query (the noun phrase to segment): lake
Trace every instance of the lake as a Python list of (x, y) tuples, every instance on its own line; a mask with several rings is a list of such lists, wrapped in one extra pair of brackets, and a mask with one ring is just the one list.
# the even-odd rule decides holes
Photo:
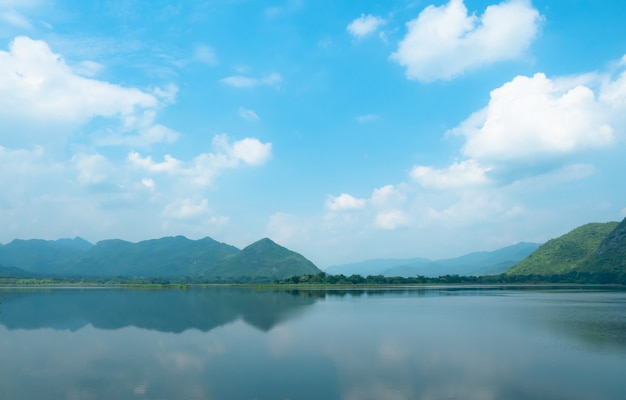
[(179, 290), (83, 289), (0, 289), (0, 398), (5, 399), (442, 399), (624, 399), (626, 395), (626, 290), (603, 288), (566, 288), (432, 287), (359, 290), (283, 290), (226, 287)]

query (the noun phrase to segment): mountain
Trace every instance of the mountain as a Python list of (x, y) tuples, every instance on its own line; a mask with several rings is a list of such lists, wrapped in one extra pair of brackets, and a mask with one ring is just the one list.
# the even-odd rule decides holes
[(21, 278), (30, 276), (31, 274), (19, 268), (13, 267), (7, 267), (0, 265), (0, 277), (5, 278)]
[(303, 256), (278, 245), (269, 239), (263, 239), (241, 250), (233, 246), (218, 242), (208, 237), (198, 240), (191, 240), (183, 236), (178, 236), (148, 240), (134, 243), (116, 239), (99, 241), (94, 246), (79, 238), (70, 240), (63, 239), (55, 241), (35, 240), (15, 240), (0, 247), (0, 264), (6, 267), (17, 267), (32, 275), (80, 276), (89, 277), (122, 277), (199, 278), (216, 281), (251, 279), (268, 281), (290, 277), (294, 275), (316, 274), (321, 271)]
[[(564, 274), (574, 271), (582, 271), (583, 267), (589, 271), (596, 269), (593, 256), (598, 258), (594, 259), (603, 262), (619, 252), (619, 242), (624, 247), (624, 238), (619, 236), (624, 234), (622, 224), (616, 222), (609, 222), (605, 223), (590, 223), (579, 227), (557, 238), (548, 241), (534, 252), (505, 272), (510, 275), (551, 275)], [(604, 246), (603, 254), (597, 254), (602, 243)], [(622, 227), (616, 235), (612, 235), (618, 226)]]
[(400, 266), (418, 264), (426, 264), (431, 262), (431, 260), (423, 258), (414, 258), (410, 259), (372, 259), (360, 262), (345, 264), (331, 266), (325, 269), (325, 273), (337, 275), (342, 274), (346, 276), (350, 276), (356, 274), (363, 276), (374, 275), (382, 275), (384, 271)]
[(206, 276), (206, 271), (220, 267), (226, 257), (238, 253), (240, 250), (233, 246), (218, 242), (208, 237), (200, 240), (191, 240), (183, 236), (178, 236), (149, 240), (133, 243), (115, 239), (98, 242), (90, 251), (85, 253), (77, 262), (74, 267), (75, 272), (87, 276), (162, 277), (191, 277)]
[(600, 244), (595, 252), (580, 265), (581, 270), (587, 272), (596, 272), (600, 271), (604, 272), (626, 274), (626, 217)]
[(260, 276), (275, 279), (280, 279), (297, 275), (305, 275), (309, 274), (314, 275), (321, 272), (314, 264), (304, 257), (277, 244), (268, 238), (264, 238), (248, 246), (233, 256), (226, 258), (225, 264), (219, 268), (214, 273), (216, 277)]
[(18, 267), (24, 270), (44, 274), (63, 272), (66, 266), (94, 245), (79, 237), (72, 239), (61, 239), (53, 241), (49, 241), (38, 239), (24, 240), (16, 239), (9, 243), (0, 247), (0, 265)]
[(410, 277), (418, 275), (432, 277), (457, 274), (462, 275), (494, 275), (503, 272), (513, 265), (520, 261), (537, 249), (541, 245), (534, 243), (521, 242), (498, 250), (492, 251), (473, 252), (459, 257), (433, 261), (425, 258), (397, 259), (378, 259), (355, 263), (333, 266), (326, 269), (328, 274), (341, 274), (348, 276), (355, 274), (359, 274), (363, 276), (374, 275)]

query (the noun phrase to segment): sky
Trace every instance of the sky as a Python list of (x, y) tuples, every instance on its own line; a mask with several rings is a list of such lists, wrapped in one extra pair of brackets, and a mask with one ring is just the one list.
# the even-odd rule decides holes
[(420, 1), (276, 0), (146, 1), (0, 0), (0, 244), (15, 239), (81, 237), (94, 243), (112, 237), (134, 242), (179, 234), (195, 240), (206, 236), (242, 248), (266, 236), (323, 267), (375, 258), (449, 258), (475, 251), (490, 251), (520, 242), (544, 242), (588, 222), (622, 221), (626, 213), (626, 3), (621, 0), (480, 0)]

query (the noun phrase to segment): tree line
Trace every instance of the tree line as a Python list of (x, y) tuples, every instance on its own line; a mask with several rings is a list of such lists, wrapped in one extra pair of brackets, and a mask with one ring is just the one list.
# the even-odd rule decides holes
[(313, 275), (302, 275), (274, 281), (277, 285), (395, 285), (402, 284), (406, 285), (421, 284), (549, 284), (563, 283), (586, 284), (619, 284), (626, 285), (626, 271), (616, 272), (584, 272), (572, 271), (564, 274), (542, 275), (535, 274), (527, 275), (516, 275), (504, 274), (484, 276), (445, 275), (436, 277), (417, 276), (413, 277), (388, 277), (381, 275), (369, 275), (365, 277), (355, 274), (348, 276), (327, 274), (323, 272)]

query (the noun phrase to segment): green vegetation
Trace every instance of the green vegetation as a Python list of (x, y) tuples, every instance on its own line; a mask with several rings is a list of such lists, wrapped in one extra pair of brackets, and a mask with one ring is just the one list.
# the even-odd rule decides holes
[[(566, 234), (547, 242), (519, 263), (506, 271), (506, 275), (538, 275), (542, 276), (561, 275), (576, 271), (582, 271), (580, 267), (596, 252), (600, 245), (618, 225), (617, 221), (606, 223), (590, 223), (577, 228)], [(587, 272), (594, 271), (593, 265), (589, 265)]]
[(626, 271), (626, 217), (602, 242), (594, 253), (582, 263), (580, 265), (580, 270), (586, 272), (603, 271), (618, 274)]
[[(343, 275), (322, 272), (306, 258), (275, 243), (269, 239), (262, 239), (241, 250), (208, 238), (195, 241), (179, 236), (132, 243), (119, 240), (108, 240), (92, 245), (79, 238), (56, 241), (14, 241), (0, 248), (0, 285), (47, 285), (118, 286), (153, 288), (185, 288), (189, 285), (218, 284), (234, 284), (261, 285), (271, 283), (278, 285), (409, 285), (432, 284), (546, 284), (563, 283), (586, 284), (626, 284), (626, 219), (620, 223), (615, 222), (586, 224), (558, 238), (550, 240), (504, 273), (482, 276), (447, 273), (437, 277), (418, 274), (411, 276), (386, 276), (382, 274), (370, 274), (365, 277), (358, 274)], [(466, 256), (438, 262), (458, 266), (481, 263), (490, 268), (504, 259), (511, 259), (529, 251), (534, 244), (523, 244), (493, 252), (472, 253)], [(421, 262), (429, 260), (415, 259)]]
[(257, 283), (268, 282), (294, 275), (313, 274), (321, 271), (305, 257), (280, 246), (269, 239), (262, 239), (242, 250), (209, 238), (191, 240), (181, 236), (176, 236), (133, 243), (120, 240), (107, 240), (91, 245), (81, 239), (49, 241), (37, 240), (16, 240), (0, 248), (0, 264), (12, 267), (0, 268), (0, 276), (16, 278), (36, 278), (61, 277), (65, 280), (84, 278), (92, 281), (101, 278), (158, 278), (170, 281), (228, 283)]
[(617, 284), (626, 285), (626, 272), (604, 272), (600, 273), (572, 271), (564, 274), (540, 275), (515, 275), (505, 274), (486, 276), (474, 276), (446, 275), (435, 277), (418, 276), (414, 277), (387, 277), (380, 275), (364, 277), (356, 274), (347, 277), (343, 275), (328, 275), (324, 273), (313, 275), (296, 276), (275, 281), (275, 285), (322, 286), (357, 286), (380, 285), (490, 285), (539, 284)]

